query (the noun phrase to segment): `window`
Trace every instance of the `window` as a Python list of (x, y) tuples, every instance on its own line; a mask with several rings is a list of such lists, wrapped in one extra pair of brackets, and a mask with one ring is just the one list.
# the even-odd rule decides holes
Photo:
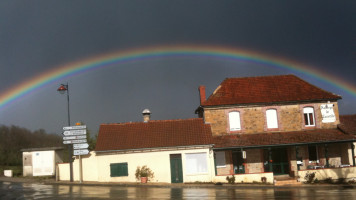
[(319, 163), (318, 156), (317, 146), (308, 146), (309, 159), (309, 163), (314, 163), (312, 162)]
[(221, 168), (226, 167), (225, 152), (223, 151), (218, 151), (220, 152), (215, 152), (215, 156), (216, 166), (217, 168)]
[(241, 130), (240, 117), (240, 112), (234, 111), (233, 112), (229, 112), (229, 119), (230, 131), (236, 131)]
[(305, 126), (315, 126), (314, 109), (311, 107), (306, 107), (303, 109), (304, 117)]
[(278, 128), (278, 124), (277, 111), (276, 109), (268, 109), (266, 112), (267, 128), (270, 129)]
[(110, 164), (110, 175), (111, 177), (115, 177), (128, 176), (128, 164), (126, 163), (114, 163)]
[(190, 154), (185, 154), (186, 158), (186, 168), (187, 174), (199, 174), (206, 173), (208, 172), (207, 163), (207, 157), (206, 153), (192, 153)]

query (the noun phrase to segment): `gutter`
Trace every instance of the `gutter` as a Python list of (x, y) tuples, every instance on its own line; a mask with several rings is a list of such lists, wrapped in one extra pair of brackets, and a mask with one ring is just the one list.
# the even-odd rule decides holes
[(318, 99), (310, 100), (292, 101), (287, 101), (273, 102), (269, 102), (251, 103), (243, 103), (231, 104), (213, 105), (200, 105), (196, 110), (203, 108), (213, 108), (220, 109), (217, 107), (222, 107), (222, 108), (234, 106), (247, 107), (252, 107), (250, 106), (256, 107), (261, 106), (280, 105), (295, 105), (296, 103), (300, 104), (298, 103), (321, 103), (329, 101), (334, 101), (336, 102), (343, 98), (338, 98), (340, 99)]
[(199, 145), (181, 146), (163, 147), (144, 148), (135, 149), (131, 149), (113, 150), (95, 151), (97, 153), (124, 153), (133, 152), (137, 152), (150, 151), (148, 152), (163, 151), (179, 150), (194, 149), (209, 148), (213, 148), (214, 144), (208, 144), (206, 145)]
[(351, 139), (353, 140), (346, 140), (323, 142), (318, 142), (302, 143), (284, 144), (267, 145), (263, 145), (247, 146), (243, 146), (227, 147), (223, 147), (213, 148), (213, 150), (229, 150), (238, 148), (241, 149), (241, 148), (244, 149), (261, 148), (268, 147), (277, 147), (284, 146), (282, 147), (289, 146), (300, 146), (314, 144), (327, 144), (340, 143), (351, 142), (355, 142), (356, 140), (356, 139)]

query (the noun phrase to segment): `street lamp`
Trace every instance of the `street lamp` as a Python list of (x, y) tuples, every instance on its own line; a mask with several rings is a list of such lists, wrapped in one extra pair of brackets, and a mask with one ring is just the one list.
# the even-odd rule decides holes
[[(68, 83), (66, 84), (61, 84), (61, 86), (56, 90), (61, 94), (67, 93), (67, 102), (68, 118), (68, 126), (70, 126), (70, 109), (69, 104), (70, 106), (69, 101), (69, 90)], [(72, 145), (68, 144), (69, 163), (70, 169), (70, 182), (73, 182), (73, 176), (72, 161), (71, 156), (72, 158), (71, 150), (72, 152), (71, 146)]]

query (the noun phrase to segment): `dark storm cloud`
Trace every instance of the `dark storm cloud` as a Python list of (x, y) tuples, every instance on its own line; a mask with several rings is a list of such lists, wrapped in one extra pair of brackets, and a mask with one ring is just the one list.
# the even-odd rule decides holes
[[(71, 62), (114, 51), (156, 45), (189, 44), (218, 45), (243, 48), (288, 58), (311, 65), (356, 84), (355, 73), (356, 19), (355, 15), (356, 1), (206, 1), (44, 1), (0, 1), (0, 93), (23, 81), (47, 70)], [(70, 82), (74, 91), (73, 96), (73, 119), (85, 115), (91, 115), (85, 119), (91, 123), (139, 120), (139, 111), (147, 107), (157, 110), (155, 116), (160, 119), (194, 117), (193, 113), (196, 106), (197, 88), (199, 84), (205, 84), (210, 92), (227, 76), (251, 76), (289, 73), (285, 71), (280, 71), (234, 63), (210, 60), (203, 62), (195, 60), (166, 60), (159, 62), (147, 62), (130, 65), (109, 72), (102, 70), (75, 78), (63, 80)], [(39, 128), (43, 127), (40, 122), (27, 122), (30, 116), (39, 116), (37, 120), (41, 121), (42, 109), (49, 109), (57, 103), (65, 107), (65, 101), (55, 94), (49, 98), (49, 93), (57, 88), (52, 88), (28, 97), (27, 103), (22, 102), (4, 113), (0, 115), (0, 123), (12, 123)], [(65, 116), (65, 111), (54, 110), (51, 114), (52, 121), (45, 128), (53, 130), (58, 116)], [(34, 111), (23, 105), (32, 101), (40, 107)], [(346, 100), (342, 105), (353, 106)], [(179, 109), (171, 109), (180, 103)], [(83, 98), (75, 97), (79, 93)], [(146, 96), (148, 100), (143, 100), (142, 96)], [(25, 116), (22, 120), (16, 116)], [(108, 92), (107, 87), (112, 87)]]

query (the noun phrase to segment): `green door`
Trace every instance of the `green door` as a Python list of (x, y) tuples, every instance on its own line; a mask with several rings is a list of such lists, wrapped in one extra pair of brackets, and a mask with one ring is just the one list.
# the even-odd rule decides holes
[(264, 153), (265, 155), (265, 161), (264, 163), (265, 167), (265, 171), (273, 172), (275, 174), (273, 175), (278, 175), (289, 174), (289, 168), (288, 153), (287, 148), (274, 148), (274, 149), (267, 150), (269, 149), (265, 149)]
[(174, 183), (183, 183), (183, 178), (182, 163), (181, 154), (170, 154), (170, 159), (171, 177), (171, 182)]

